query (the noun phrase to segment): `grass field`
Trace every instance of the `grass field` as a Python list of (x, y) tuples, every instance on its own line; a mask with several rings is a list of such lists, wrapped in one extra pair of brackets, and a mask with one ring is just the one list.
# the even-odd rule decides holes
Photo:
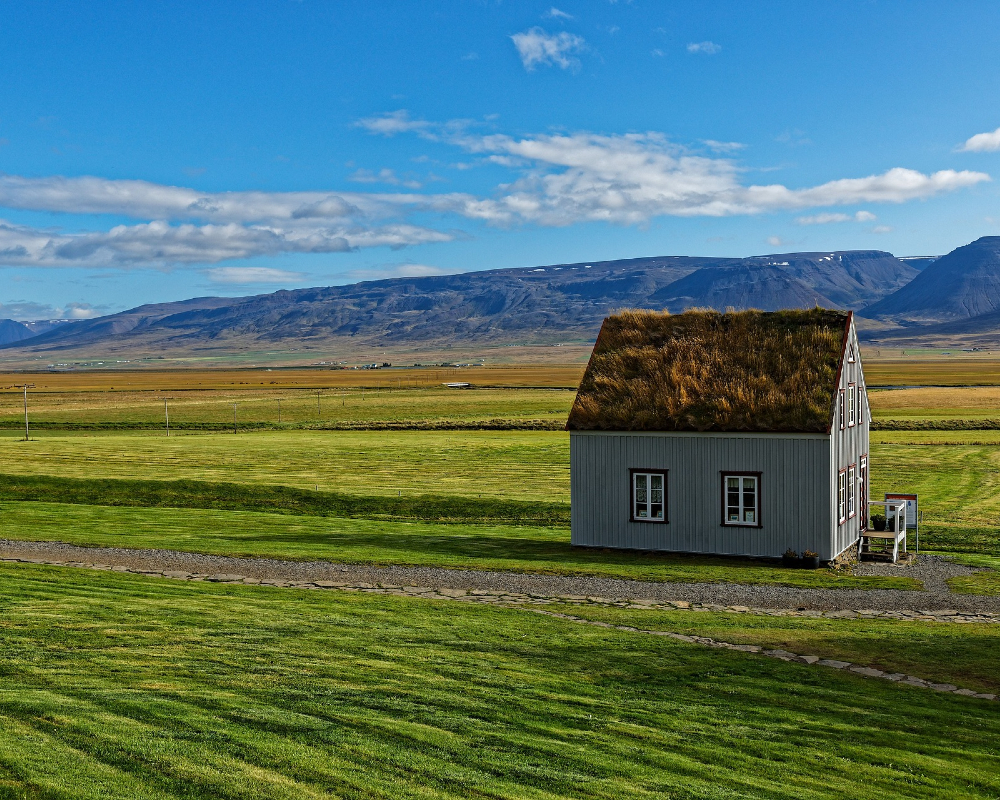
[(519, 611), (375, 596), (182, 583), (107, 573), (0, 564), (0, 798), (139, 798), (518, 798), (947, 798), (996, 797), (1000, 792), (1000, 716), (990, 704), (737, 653), (724, 653), (646, 635), (580, 626)]
[[(18, 442), (15, 431), (0, 433), (0, 456), (6, 473), (84, 478), (97, 476), (154, 480), (189, 480), (286, 486), (375, 497), (435, 495), (467, 498), (472, 505), (481, 497), (567, 504), (569, 497), (568, 435), (560, 432), (502, 431), (270, 432), (162, 437), (149, 434), (98, 433), (90, 435), (43, 432), (31, 443)], [(924, 517), (921, 529), (922, 548), (1000, 555), (1000, 431), (933, 431), (872, 433), (872, 497), (879, 497), (884, 491), (911, 491), (919, 493)]]
[(599, 551), (571, 547), (568, 528), (333, 518), (197, 509), (115, 507), (34, 502), (0, 503), (3, 537), (25, 541), (63, 541), (77, 545), (166, 549), (224, 555), (276, 557), (282, 559), (309, 559), (381, 565), (405, 565), (575, 575), (591, 575), (641, 580), (701, 582), (732, 581), (750, 584), (774, 584), (818, 588), (871, 588), (920, 589), (920, 583), (908, 577), (856, 577), (827, 570), (807, 571), (786, 569), (764, 561), (673, 555)]
[(1000, 675), (996, 670), (995, 655), (1000, 644), (1000, 631), (996, 624), (968, 624), (909, 622), (881, 619), (836, 620), (716, 613), (692, 613), (688, 611), (633, 610), (596, 606), (568, 606), (551, 608), (587, 619), (651, 630), (664, 630), (740, 644), (750, 644), (873, 666), (889, 673), (902, 672), (936, 682), (949, 683), (983, 692), (1000, 693)]

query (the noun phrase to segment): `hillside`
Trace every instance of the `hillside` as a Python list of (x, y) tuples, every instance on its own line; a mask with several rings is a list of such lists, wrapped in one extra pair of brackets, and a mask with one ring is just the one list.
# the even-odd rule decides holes
[(199, 298), (180, 302), (148, 305), (105, 317), (66, 324), (5, 349), (4, 357), (38, 355), (59, 359), (90, 355), (242, 352), (290, 347), (313, 349), (335, 347), (342, 352), (374, 347), (530, 344), (593, 341), (602, 320), (614, 309), (629, 307), (684, 309), (691, 306), (772, 308), (826, 306), (854, 309), (908, 283), (919, 271), (887, 253), (876, 251), (771, 255), (744, 259), (692, 257), (661, 257), (474, 272), (448, 276), (392, 279), (332, 287), (295, 290), (241, 298)]
[(5, 345), (15, 343), (31, 337), (35, 334), (25, 325), (19, 322), (8, 319), (0, 319), (0, 345)]
[(1000, 311), (1000, 236), (981, 237), (970, 244), (960, 247), (930, 264), (909, 283), (881, 300), (862, 310), (863, 316), (891, 319), (904, 322), (931, 323), (974, 318)]

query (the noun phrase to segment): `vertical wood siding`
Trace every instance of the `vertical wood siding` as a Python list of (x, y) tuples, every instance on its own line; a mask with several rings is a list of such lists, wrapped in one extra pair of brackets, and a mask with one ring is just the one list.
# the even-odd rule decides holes
[[(830, 485), (836, 485), (836, 473), (831, 477), (830, 437), (822, 435), (570, 432), (572, 522), (572, 544), (583, 546), (778, 557), (789, 547), (799, 552), (809, 548), (826, 560), (835, 557), (833, 536)], [(722, 525), (722, 471), (761, 472), (760, 527), (732, 527)], [(629, 468), (668, 469), (668, 523), (630, 522)]]
[(845, 358), (838, 390), (847, 390), (849, 384), (856, 384), (862, 398), (863, 419), (853, 427), (846, 426), (842, 431), (839, 415), (839, 407), (835, 404), (832, 434), (833, 445), (832, 482), (834, 543), (838, 553), (855, 543), (859, 539), (861, 514), (859, 505), (861, 490), (858, 480), (847, 490), (855, 494), (857, 514), (841, 525), (837, 518), (836, 494), (837, 490), (837, 474), (851, 465), (860, 465), (861, 456), (869, 454), (868, 469), (869, 475), (872, 467), (869, 446), (870, 415), (857, 335), (852, 323), (848, 339), (848, 349), (853, 346), (857, 361), (851, 363)]

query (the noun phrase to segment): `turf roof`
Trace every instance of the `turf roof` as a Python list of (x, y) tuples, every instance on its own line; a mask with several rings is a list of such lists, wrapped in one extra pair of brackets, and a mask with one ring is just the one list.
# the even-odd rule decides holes
[(828, 432), (832, 421), (837, 378), (849, 319), (849, 313), (818, 308), (810, 310), (720, 312), (695, 310), (676, 315), (642, 310), (626, 310), (605, 320), (566, 425), (571, 430), (646, 431)]

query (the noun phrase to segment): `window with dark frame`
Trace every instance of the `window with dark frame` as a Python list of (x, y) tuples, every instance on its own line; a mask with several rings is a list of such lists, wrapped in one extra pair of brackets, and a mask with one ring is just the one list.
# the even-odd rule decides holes
[(847, 499), (848, 507), (848, 518), (853, 518), (856, 514), (856, 465), (851, 465), (848, 469), (847, 477), (848, 495)]
[(639, 469), (630, 470), (631, 498), (630, 521), (664, 523), (668, 521), (667, 512), (667, 471), (662, 471)]
[(843, 430), (846, 428), (846, 403), (845, 398), (846, 394), (845, 389), (839, 389), (839, 405), (838, 409), (839, 413), (839, 421), (840, 429)]
[(848, 362), (853, 363), (856, 361), (855, 350), (853, 343), (850, 343), (848, 347)]
[(849, 384), (847, 391), (848, 421), (848, 427), (854, 427), (856, 423), (856, 416), (857, 408), (856, 397), (857, 389), (856, 384)]
[(723, 497), (723, 525), (732, 526), (761, 527), (760, 502), (760, 473), (723, 473), (722, 477)]
[(846, 511), (847, 507), (847, 470), (840, 470), (838, 474), (838, 523), (842, 524), (846, 521), (847, 517)]
[(860, 425), (864, 424), (864, 390), (859, 386), (857, 394), (857, 407), (858, 405), (857, 414), (858, 424)]

